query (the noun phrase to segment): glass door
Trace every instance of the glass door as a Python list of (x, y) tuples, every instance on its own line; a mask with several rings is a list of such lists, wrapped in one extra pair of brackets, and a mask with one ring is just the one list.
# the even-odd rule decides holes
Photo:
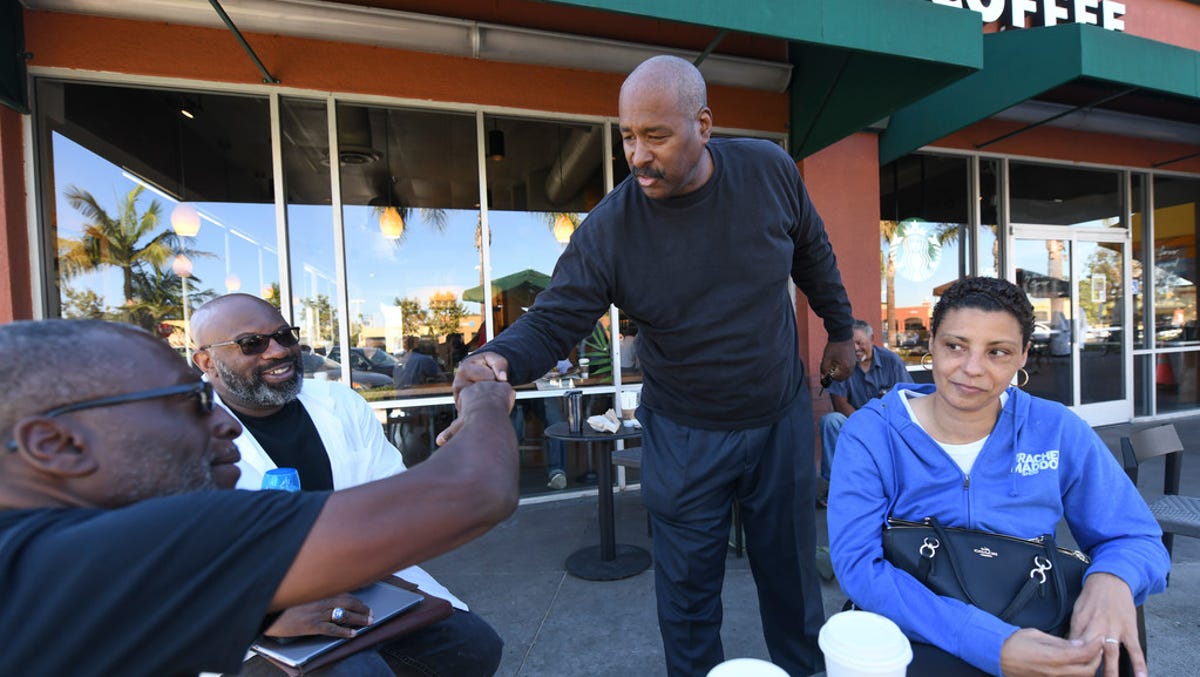
[(1127, 247), (1124, 231), (1032, 226), (1014, 226), (1008, 277), (1028, 293), (1035, 310), (1035, 331), (1026, 368), (1030, 375), (1025, 390), (1031, 394), (1067, 404), (1093, 426), (1128, 421), (1133, 414), (1129, 372), (1131, 357), (1128, 342), (1126, 307)]

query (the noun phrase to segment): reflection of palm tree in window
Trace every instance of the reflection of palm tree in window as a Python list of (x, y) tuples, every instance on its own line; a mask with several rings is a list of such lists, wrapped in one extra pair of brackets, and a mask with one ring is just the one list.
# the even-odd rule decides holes
[[(135, 323), (146, 328), (153, 328), (168, 320), (183, 319), (182, 283), (179, 276), (169, 269), (152, 268), (134, 276), (134, 302), (128, 307)], [(216, 296), (211, 288), (197, 291), (189, 291), (188, 303), (196, 308)], [(198, 285), (202, 280), (194, 276), (189, 276), (190, 284)]]
[(65, 279), (110, 267), (118, 268), (122, 275), (122, 289), (125, 308), (121, 315), (126, 319), (132, 319), (133, 307), (138, 301), (138, 289), (154, 289), (165, 275), (168, 263), (176, 254), (185, 251), (194, 257), (210, 255), (183, 247), (184, 241), (167, 228), (155, 234), (162, 208), (157, 200), (152, 200), (145, 211), (139, 211), (139, 202), (144, 186), (133, 187), (117, 207), (115, 217), (102, 207), (90, 192), (74, 186), (68, 188), (65, 195), (69, 204), (85, 217), (79, 239), (60, 238), (58, 245), (60, 270)]

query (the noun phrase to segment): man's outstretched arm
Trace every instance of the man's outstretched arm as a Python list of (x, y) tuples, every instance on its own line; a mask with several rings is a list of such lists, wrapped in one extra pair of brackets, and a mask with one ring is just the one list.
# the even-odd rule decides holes
[(513, 389), (506, 383), (492, 381), (477, 383), (458, 392), (461, 426), (453, 439), (420, 465), (402, 474), (331, 494), (272, 599), (272, 611), (323, 598), (358, 587), (452, 549), (488, 531), (514, 511), (518, 497), (518, 446), (508, 415), (514, 400)]

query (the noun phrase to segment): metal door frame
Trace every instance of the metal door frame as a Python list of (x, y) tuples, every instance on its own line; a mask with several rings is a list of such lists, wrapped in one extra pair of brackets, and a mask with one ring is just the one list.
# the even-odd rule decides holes
[(1134, 413), (1133, 384), (1133, 369), (1132, 294), (1129, 282), (1132, 271), (1130, 230), (1120, 228), (1089, 228), (1024, 224), (1011, 224), (1005, 244), (1005, 277), (1011, 281), (1016, 282), (1015, 243), (1016, 239), (1043, 240), (1062, 240), (1071, 243), (1071, 309), (1079, 309), (1078, 286), (1081, 263), (1076, 253), (1078, 242), (1119, 243), (1123, 245), (1122, 278), (1125, 282), (1119, 290), (1109, 289), (1110, 293), (1121, 293), (1123, 314), (1122, 364), (1124, 371), (1124, 399), (1087, 404), (1073, 404), (1081, 401), (1081, 383), (1080, 356), (1086, 336), (1078, 329), (1082, 326), (1078, 317), (1073, 317), (1073, 340), (1071, 344), (1072, 376), (1072, 403), (1068, 407), (1094, 427), (1131, 421)]

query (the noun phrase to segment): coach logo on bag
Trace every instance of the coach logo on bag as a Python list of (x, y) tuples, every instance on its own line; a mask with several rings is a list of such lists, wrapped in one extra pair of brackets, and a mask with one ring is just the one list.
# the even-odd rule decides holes
[(974, 553), (984, 558), (991, 559), (997, 557), (999, 553), (985, 546), (978, 548), (974, 549)]

